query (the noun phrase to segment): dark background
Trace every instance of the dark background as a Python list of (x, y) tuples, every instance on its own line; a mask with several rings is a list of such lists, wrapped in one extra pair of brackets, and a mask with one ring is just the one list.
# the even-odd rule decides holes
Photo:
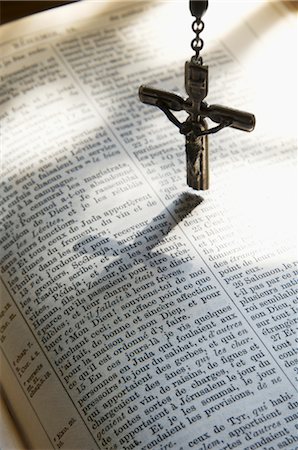
[(0, 23), (2, 24), (28, 15), (48, 9), (56, 7), (77, 1), (77, 0), (53, 1), (22, 1), (4, 0), (0, 0)]

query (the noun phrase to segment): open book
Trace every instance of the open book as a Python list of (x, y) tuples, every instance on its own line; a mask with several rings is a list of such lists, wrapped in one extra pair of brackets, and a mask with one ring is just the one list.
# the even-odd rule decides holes
[(295, 164), (296, 150), (296, 113), (295, 34), (295, 19), (278, 2), (211, 3), (206, 16), (204, 62), (210, 66), (209, 102), (255, 112), (258, 126), (251, 135), (227, 129), (210, 138), (211, 190), (199, 194), (186, 187), (184, 139), (160, 111), (138, 101), (138, 87), (143, 84), (184, 94), (183, 80), (184, 62), (192, 55), (189, 44), (193, 36), (187, 2), (150, 2), (125, 3), (85, 2), (53, 10), (1, 27), (1, 119), (2, 123), (1, 236), (1, 383), (19, 428), (34, 449), (62, 448), (91, 450), (208, 449), (294, 449), (297, 445), (297, 346), (295, 303), (297, 299)]

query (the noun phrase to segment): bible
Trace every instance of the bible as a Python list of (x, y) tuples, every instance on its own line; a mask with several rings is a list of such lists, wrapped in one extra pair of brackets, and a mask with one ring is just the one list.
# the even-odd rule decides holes
[[(210, 153), (211, 190), (195, 193), (186, 186), (184, 137), (171, 129), (164, 114), (139, 102), (138, 87), (145, 81), (168, 92), (183, 93), (183, 70), (190, 40), (189, 11), (184, 2), (79, 2), (1, 26), (1, 143), (2, 159), (1, 192), (1, 307), (0, 312), (1, 384), (5, 399), (27, 448), (37, 449), (176, 450), (219, 450), (294, 449), (297, 445), (297, 336), (296, 332), (297, 272), (295, 173), (296, 137), (295, 73), (292, 59), (295, 52), (295, 15), (279, 2), (241, 2), (231, 5), (216, 2), (209, 4), (204, 53), (210, 71), (209, 100), (253, 111), (258, 119), (254, 133), (247, 135), (226, 129), (214, 136)], [(278, 65), (276, 48), (287, 48)], [(173, 22), (182, 24), (178, 34), (173, 33)], [(281, 123), (278, 111), (288, 112)], [(287, 72), (282, 94), (278, 89)]]

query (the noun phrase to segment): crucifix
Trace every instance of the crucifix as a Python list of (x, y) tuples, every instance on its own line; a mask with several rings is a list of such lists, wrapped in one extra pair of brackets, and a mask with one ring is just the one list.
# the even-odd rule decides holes
[[(190, 14), (196, 18), (191, 27), (197, 36), (191, 41), (191, 46), (195, 53), (185, 64), (185, 88), (188, 98), (184, 99), (178, 95), (146, 86), (140, 86), (139, 91), (140, 100), (144, 103), (157, 106), (179, 130), (186, 138), (186, 152), (187, 184), (195, 190), (206, 190), (209, 186), (208, 151), (208, 135), (214, 133), (228, 126), (242, 131), (253, 131), (255, 124), (255, 118), (253, 114), (217, 105), (208, 105), (204, 100), (208, 92), (208, 66), (204, 65), (200, 52), (204, 46), (200, 34), (204, 28), (202, 18), (208, 7), (208, 1), (198, 0), (190, 0)], [(188, 113), (188, 118), (181, 123), (172, 111), (184, 111)], [(206, 118), (210, 119), (218, 125), (208, 129)]]

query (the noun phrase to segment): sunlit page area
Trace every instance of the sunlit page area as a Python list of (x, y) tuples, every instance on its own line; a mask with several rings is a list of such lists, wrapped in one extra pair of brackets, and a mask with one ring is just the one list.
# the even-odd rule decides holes
[[(204, 20), (202, 57), (209, 70), (207, 103), (248, 111), (256, 116), (256, 127), (250, 134), (229, 127), (209, 136), (210, 189), (196, 192), (186, 182), (185, 138), (159, 108), (141, 103), (138, 92), (143, 84), (185, 97), (184, 65), (192, 57), (193, 21), (187, 1), (108, 1), (84, 0), (0, 26), (1, 54), (1, 233), (0, 240), (1, 307), (0, 311), (1, 383), (11, 414), (27, 449), (180, 450), (221, 450), (294, 449), (298, 444), (295, 410), (297, 406), (297, 165), (297, 15), (294, 2), (266, 1), (210, 2)], [(178, 120), (186, 120), (187, 112), (177, 112)]]

